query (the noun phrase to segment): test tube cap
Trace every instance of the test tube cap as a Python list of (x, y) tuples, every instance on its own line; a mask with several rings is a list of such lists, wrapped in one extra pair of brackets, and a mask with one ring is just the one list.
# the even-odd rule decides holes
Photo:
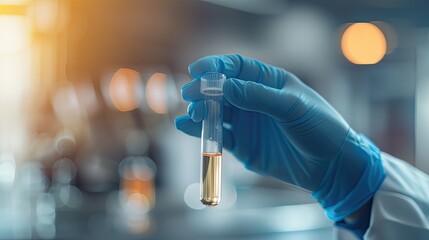
[(201, 85), (200, 90), (202, 94), (207, 95), (222, 95), (223, 91), (223, 85), (226, 79), (226, 77), (224, 74), (216, 72), (205, 72), (201, 77)]

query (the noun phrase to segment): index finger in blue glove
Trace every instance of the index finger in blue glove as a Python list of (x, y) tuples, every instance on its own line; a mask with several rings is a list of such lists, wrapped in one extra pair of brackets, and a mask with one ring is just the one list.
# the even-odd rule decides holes
[(191, 76), (195, 78), (199, 78), (202, 75), (207, 72), (217, 72), (224, 73), (228, 77), (232, 76), (236, 76), (240, 73), (241, 64), (240, 55), (220, 55), (218, 56), (208, 56), (200, 59), (194, 62), (189, 65), (188, 70)]
[(198, 79), (195, 79), (190, 82), (182, 86), (181, 91), (183, 99), (188, 102), (193, 102), (198, 101), (204, 99), (204, 97), (202, 93), (201, 95), (200, 88), (200, 82), (202, 82)]
[(238, 78), (247, 81), (262, 83), (267, 86), (279, 89), (285, 84), (287, 73), (286, 71), (261, 62), (257, 60), (248, 58), (236, 54), (234, 55), (230, 55), (208, 56), (200, 59), (189, 65), (188, 70), (191, 75), (195, 78), (199, 78), (203, 74), (207, 72), (217, 72), (224, 73), (229, 78)]
[(187, 112), (188, 114), (194, 122), (201, 122), (206, 114), (206, 110), (205, 106), (204, 101), (196, 101), (198, 102), (193, 102), (188, 105)]

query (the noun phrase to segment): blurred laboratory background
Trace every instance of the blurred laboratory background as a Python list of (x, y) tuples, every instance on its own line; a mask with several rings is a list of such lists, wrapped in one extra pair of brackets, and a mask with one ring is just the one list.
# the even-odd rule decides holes
[(174, 117), (186, 114), (187, 103), (180, 96), (180, 87), (191, 79), (187, 73), (188, 64), (206, 55), (236, 53), (261, 60), (293, 72), (327, 99), (355, 129), (367, 135), (383, 150), (429, 172), (429, 19), (429, 2), (414, 0), (206, 0), (202, 1), (150, 0), (0, 0), (0, 239), (317, 239), (328, 239), (345, 233), (332, 227), (321, 209), (308, 193), (278, 181), (249, 172), (228, 152), (223, 157), (223, 199), (220, 206), (206, 209), (199, 201), (200, 141), (175, 130)]

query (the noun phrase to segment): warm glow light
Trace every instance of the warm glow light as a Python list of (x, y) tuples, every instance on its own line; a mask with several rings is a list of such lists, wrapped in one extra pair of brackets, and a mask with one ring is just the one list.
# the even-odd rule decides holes
[(15, 177), (16, 164), (13, 155), (11, 154), (2, 153), (1, 155), (0, 153), (0, 186), (4, 187), (5, 186), (9, 186), (13, 184)]
[(28, 4), (29, 0), (0, 0), (0, 4), (3, 5), (3, 4), (6, 5), (23, 5)]
[(28, 73), (27, 69), (29, 68), (28, 57), (25, 50), (29, 50), (29, 41), (28, 30), (26, 27), (24, 18), (19, 16), (0, 16), (0, 109), (4, 110), (7, 109), (15, 109), (21, 104), (24, 92), (28, 84)]
[(32, 9), (34, 16), (34, 20), (33, 20), (36, 28), (42, 30), (50, 30), (54, 28), (59, 22), (59, 2), (57, 1), (45, 0), (38, 0), (32, 5)]
[(88, 115), (92, 115), (98, 112), (100, 106), (99, 105), (99, 101), (96, 94), (94, 86), (90, 79), (83, 79), (81, 80), (76, 82), (76, 93), (78, 97), (79, 104), (83, 107)]
[(154, 184), (155, 176), (155, 171), (156, 167), (152, 160), (148, 158), (142, 157), (128, 157), (119, 165), (119, 172), (121, 176), (121, 190), (126, 201), (130, 201), (134, 203), (138, 203), (142, 204), (147, 208), (152, 208), (155, 204), (155, 182)]
[(29, 46), (29, 30), (26, 22), (24, 17), (18, 16), (0, 16), (0, 54), (17, 53), (22, 51)]
[(28, 92), (30, 88), (31, 73), (30, 50), (30, 39), (29, 28), (25, 17), (21, 16), (5, 15), (7, 16), (0, 15), (0, 110), (1, 114), (0, 123), (0, 149), (6, 149), (13, 154), (22, 152), (23, 143), (25, 142), (25, 125), (26, 119), (23, 109)]
[(379, 62), (384, 56), (386, 54), (387, 46), (385, 37), (383, 33), (378, 27), (373, 24), (369, 23), (356, 23), (351, 25), (347, 28), (343, 34), (341, 41), (341, 45), (342, 51), (345, 57), (351, 62), (355, 64), (375, 64)]
[(0, 2), (0, 15), (19, 15), (21, 16), (26, 15), (27, 11), (27, 7), (25, 5), (11, 4), (5, 4)]
[(148, 81), (146, 89), (146, 96), (148, 104), (152, 110), (156, 112), (156, 113), (163, 114), (167, 113), (167, 75), (162, 73), (156, 73), (152, 75)]
[(79, 104), (78, 96), (72, 83), (67, 81), (64, 81), (59, 83), (57, 88), (55, 92), (52, 97), (52, 104), (54, 111), (59, 119), (61, 119), (64, 121), (70, 121), (79, 117), (81, 113), (81, 108)]
[(120, 68), (113, 76), (110, 85), (110, 96), (113, 103), (116, 108), (120, 111), (124, 112), (133, 110), (139, 107), (140, 103), (137, 90), (139, 82), (141, 78), (140, 74), (136, 71), (131, 69), (125, 68)]

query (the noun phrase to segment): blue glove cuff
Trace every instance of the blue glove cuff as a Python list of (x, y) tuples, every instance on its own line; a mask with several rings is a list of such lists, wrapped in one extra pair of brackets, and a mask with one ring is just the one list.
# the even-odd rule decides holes
[(362, 134), (358, 134), (350, 128), (341, 150), (331, 164), (317, 189), (313, 192), (312, 196), (317, 199), (325, 210), (328, 217), (335, 222), (343, 219), (357, 210), (369, 200), (380, 187), (385, 177), (381, 159), (380, 151), (377, 146)]

